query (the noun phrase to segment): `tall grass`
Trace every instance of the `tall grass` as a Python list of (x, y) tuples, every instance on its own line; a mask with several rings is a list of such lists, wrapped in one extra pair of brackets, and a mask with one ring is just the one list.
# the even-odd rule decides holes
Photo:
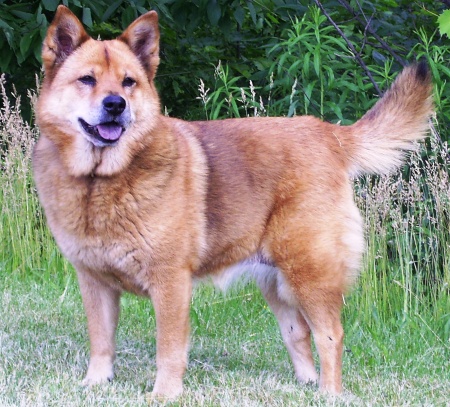
[[(450, 187), (449, 179), (450, 169), (450, 151), (447, 144), (438, 142), (437, 135), (432, 133), (430, 153), (422, 155), (419, 150), (410, 157), (408, 170), (384, 177), (377, 178), (369, 177), (355, 181), (355, 199), (364, 216), (368, 243), (362, 275), (356, 292), (351, 296), (352, 306), (359, 310), (355, 317), (367, 326), (382, 325), (395, 326), (408, 320), (414, 320), (426, 324), (433, 334), (449, 345), (450, 331)], [(349, 316), (353, 311), (348, 310)]]
[[(20, 104), (20, 98), (14, 94), (12, 98), (8, 98), (5, 89), (4, 77), (0, 77), (0, 95), (2, 102), (0, 112), (0, 228), (0, 271), (11, 275), (24, 277), (30, 273), (40, 277), (46, 274), (48, 270), (53, 268), (53, 262), (57, 262), (59, 267), (66, 268), (61, 261), (61, 257), (46, 226), (42, 211), (38, 201), (31, 173), (31, 159), (33, 147), (38, 135), (38, 129), (24, 121), (21, 115)], [(34, 102), (35, 94), (29, 92), (29, 96)]]

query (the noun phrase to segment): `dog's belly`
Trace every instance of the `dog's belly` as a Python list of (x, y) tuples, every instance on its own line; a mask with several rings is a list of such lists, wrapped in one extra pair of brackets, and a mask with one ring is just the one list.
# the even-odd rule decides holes
[(250, 279), (255, 280), (258, 286), (265, 292), (275, 289), (279, 298), (292, 305), (298, 306), (296, 297), (292, 289), (284, 277), (281, 271), (276, 266), (270, 258), (257, 253), (257, 254), (222, 270), (218, 273), (212, 274), (211, 278), (215, 286), (224, 291), (240, 281), (246, 282)]

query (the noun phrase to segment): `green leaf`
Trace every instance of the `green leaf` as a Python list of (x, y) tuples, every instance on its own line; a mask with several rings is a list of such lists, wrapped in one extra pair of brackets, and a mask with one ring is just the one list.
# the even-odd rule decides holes
[(135, 11), (132, 7), (128, 7), (123, 11), (121, 21), (123, 29), (124, 28), (128, 27), (133, 21), (137, 16)]
[(236, 20), (239, 25), (239, 27), (242, 27), (244, 22), (245, 16), (245, 12), (244, 10), (239, 4), (234, 13), (234, 16)]
[(34, 18), (34, 14), (25, 12), (18, 10), (11, 10), (11, 14), (16, 16), (25, 21), (30, 21)]
[(450, 37), (450, 10), (445, 10), (439, 17), (437, 21), (439, 25), (439, 29), (442, 37), (445, 33), (449, 39)]
[(224, 102), (223, 98), (217, 105), (213, 113), (212, 114), (211, 118), (214, 120), (216, 120), (219, 116), (221, 108)]
[(231, 101), (231, 109), (234, 116), (234, 117), (238, 118), (240, 117), (240, 113), (238, 107), (234, 98), (232, 98)]
[(314, 53), (314, 60), (313, 58), (314, 64), (314, 68), (317, 76), (320, 77), (321, 73), (321, 49), (320, 44), (317, 44)]
[(377, 51), (375, 50), (373, 50), (372, 53), (373, 58), (377, 61), (378, 61), (382, 64), (384, 64), (386, 61), (386, 57)]
[(289, 117), (293, 117), (294, 116), (296, 111), (297, 101), (294, 101), (294, 102), (290, 104), (287, 116)]
[(256, 25), (257, 21), (256, 16), (256, 11), (253, 4), (252, 5), (252, 1), (247, 1), (247, 6), (249, 10), (250, 14), (254, 24)]
[(23, 57), (24, 56), (27, 54), (34, 35), (34, 33), (30, 35), (29, 34), (27, 35), (22, 36), (21, 40), (20, 41), (20, 51)]
[(272, 22), (272, 23), (276, 24), (280, 24), (280, 22), (278, 18), (276, 17), (277, 16), (271, 13), (268, 13), (266, 17), (268, 17), (266, 18)]
[(309, 77), (310, 73), (310, 62), (311, 52), (310, 54), (309, 52), (305, 54), (303, 58), (303, 70), (302, 77), (307, 78)]
[(37, 46), (34, 46), (33, 53), (36, 60), (37, 60), (40, 66), (42, 63), (41, 51), (42, 47), (41, 46), (42, 42), (42, 38), (41, 37), (37, 38), (39, 40), (37, 44)]
[(84, 7), (83, 10), (82, 16), (82, 20), (83, 24), (87, 26), (88, 28), (92, 28), (93, 24), (91, 12), (92, 11), (88, 8)]
[(217, 2), (216, 0), (210, 0), (208, 3), (207, 8), (207, 12), (210, 23), (214, 26), (217, 25), (218, 22), (221, 16), (221, 10), (220, 6)]
[(42, 0), (42, 4), (45, 10), (51, 11), (55, 11), (59, 3), (59, 0)]
[(10, 47), (13, 48), (14, 37), (13, 35), (14, 29), (4, 21), (0, 19), (0, 30), (2, 30), (7, 40)]
[(147, 13), (150, 10), (147, 10), (147, 9), (143, 7), (137, 6), (136, 9), (140, 15)]
[(440, 68), (450, 79), (450, 69), (443, 65), (441, 65)]
[(296, 76), (297, 72), (299, 69), (299, 65), (303, 62), (301, 58), (298, 58), (295, 62), (290, 65), (288, 69), (288, 74), (291, 76)]
[(170, 12), (166, 5), (161, 2), (160, 4), (155, 4), (155, 8), (160, 16), (163, 15), (168, 21), (173, 22), (174, 20), (171, 13)]
[(330, 109), (338, 118), (338, 119), (342, 121), (344, 119), (343, 116), (341, 108), (339, 105), (333, 102), (329, 102), (330, 108)]
[(8, 72), (9, 63), (10, 63), (13, 53), (14, 52), (9, 52), (2, 56), (2, 57), (0, 60), (0, 72)]
[(280, 74), (282, 74), (284, 70), (284, 66), (286, 59), (291, 55), (287, 53), (284, 53), (279, 60), (278, 65), (277, 73)]
[(103, 15), (102, 17), (102, 21), (107, 21), (112, 14), (116, 11), (118, 7), (122, 4), (123, 0), (118, 0), (110, 5)]

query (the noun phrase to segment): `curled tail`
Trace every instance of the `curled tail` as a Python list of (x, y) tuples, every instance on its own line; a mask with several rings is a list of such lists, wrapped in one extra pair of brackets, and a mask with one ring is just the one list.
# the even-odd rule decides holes
[(397, 168), (403, 161), (406, 152), (415, 148), (414, 142), (425, 137), (428, 127), (428, 120), (433, 110), (431, 77), (426, 63), (420, 62), (404, 69), (396, 79), (391, 87), (379, 101), (357, 122), (350, 127), (351, 140), (348, 140), (348, 150), (350, 161), (350, 174), (355, 175), (364, 173), (385, 174)]

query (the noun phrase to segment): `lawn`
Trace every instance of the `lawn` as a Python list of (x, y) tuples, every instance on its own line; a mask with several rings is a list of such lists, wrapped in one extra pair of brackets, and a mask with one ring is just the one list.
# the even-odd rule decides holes
[[(233, 290), (225, 295), (208, 286), (196, 287), (191, 313), (192, 329), (189, 365), (185, 380), (185, 394), (174, 405), (199, 406), (337, 405), (447, 406), (450, 383), (450, 348), (429, 326), (435, 324), (419, 314), (408, 319), (370, 328), (360, 323), (354, 297), (362, 294), (357, 290), (347, 300), (344, 321), (346, 333), (344, 363), (345, 394), (338, 398), (327, 398), (319, 393), (316, 386), (297, 384), (274, 318), (256, 289), (251, 285)], [(23, 278), (2, 273), (0, 284), (0, 304), (2, 315), (0, 322), (0, 406), (144, 406), (155, 378), (155, 320), (150, 300), (125, 295), (122, 301), (122, 313), (118, 331), (118, 351), (115, 380), (111, 384), (85, 389), (80, 384), (88, 361), (88, 345), (84, 314), (74, 273), (69, 270), (57, 279), (30, 277)]]

